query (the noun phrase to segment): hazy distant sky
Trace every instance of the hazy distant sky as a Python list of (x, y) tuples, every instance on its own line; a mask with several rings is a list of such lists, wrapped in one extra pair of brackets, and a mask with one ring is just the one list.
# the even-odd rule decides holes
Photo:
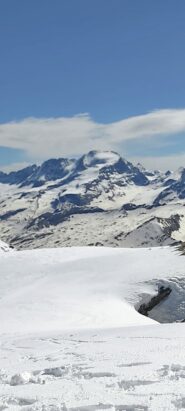
[(175, 168), (181, 165), (185, 166), (185, 0), (7, 0), (0, 0), (0, 167), (16, 163), (28, 163), (52, 157), (79, 155), (91, 149), (114, 149), (130, 160), (139, 161), (152, 168)]

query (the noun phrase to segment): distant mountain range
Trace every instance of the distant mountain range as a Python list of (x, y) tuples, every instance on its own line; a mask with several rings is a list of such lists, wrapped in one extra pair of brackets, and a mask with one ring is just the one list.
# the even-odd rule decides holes
[(91, 151), (77, 160), (64, 158), (46, 160), (41, 166), (34, 165), (8, 174), (0, 171), (0, 238), (18, 249), (25, 248), (67, 246), (101, 245), (127, 247), (137, 246), (141, 247), (173, 244), (185, 241), (185, 168), (181, 168), (176, 172), (148, 171), (139, 164), (135, 166), (114, 152)]

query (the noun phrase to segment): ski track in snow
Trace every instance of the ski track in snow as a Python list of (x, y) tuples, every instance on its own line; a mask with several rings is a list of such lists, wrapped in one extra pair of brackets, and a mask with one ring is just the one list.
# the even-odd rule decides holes
[(185, 331), (182, 324), (171, 324), (100, 331), (98, 330), (48, 335), (22, 336), (15, 336), (9, 339), (5, 336), (1, 337), (0, 409), (15, 410), (38, 411), (45, 410), (49, 411), (70, 410), (79, 411), (110, 410), (179, 410), (184, 402), (183, 396), (185, 377)]

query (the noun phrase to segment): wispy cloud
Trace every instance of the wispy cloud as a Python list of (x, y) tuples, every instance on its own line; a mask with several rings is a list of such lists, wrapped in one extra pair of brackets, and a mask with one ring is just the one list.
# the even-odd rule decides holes
[(6, 173), (8, 173), (12, 171), (17, 171), (27, 167), (33, 164), (30, 162), (21, 162), (19, 163), (15, 162), (17, 163), (12, 163), (4, 166), (0, 166), (0, 171), (2, 171)]
[(113, 139), (116, 135), (116, 141), (119, 141), (131, 139), (152, 137), (158, 135), (164, 136), (173, 134), (177, 134), (185, 131), (185, 109), (164, 109), (162, 110), (156, 110), (152, 112), (143, 115), (132, 117), (107, 125), (108, 132)]
[(163, 171), (172, 170), (170, 171), (176, 170), (181, 167), (185, 167), (185, 153), (178, 155), (161, 156), (157, 156), (153, 157), (152, 156), (140, 157), (130, 157), (129, 160), (135, 164), (140, 163), (146, 168), (150, 170), (159, 170)]
[(39, 160), (51, 157), (68, 156), (78, 155), (92, 149), (112, 149), (120, 151), (120, 146), (124, 147), (124, 143), (135, 140), (138, 141), (142, 138), (142, 142), (151, 139), (153, 145), (159, 139), (155, 138), (161, 136), (161, 143), (164, 138), (164, 144), (167, 144), (166, 136), (175, 136), (180, 133), (185, 132), (185, 109), (165, 109), (161, 110), (157, 110), (138, 116), (131, 117), (116, 122), (105, 124), (95, 122), (88, 114), (77, 115), (72, 117), (48, 118), (27, 118), (21, 121), (0, 124), (0, 146), (4, 146), (24, 150), (28, 159)]

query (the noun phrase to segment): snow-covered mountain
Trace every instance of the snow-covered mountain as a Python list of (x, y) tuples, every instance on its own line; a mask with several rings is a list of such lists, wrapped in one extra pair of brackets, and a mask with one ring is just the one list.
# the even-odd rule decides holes
[(181, 168), (175, 173), (168, 171), (164, 173), (146, 170), (139, 164), (135, 166), (122, 158), (116, 152), (108, 152), (92, 151), (78, 159), (67, 159), (63, 158), (46, 160), (41, 166), (33, 165), (21, 170), (7, 174), (0, 171), (0, 230), (2, 239), (17, 248), (34, 248), (41, 247), (99, 245), (118, 246), (143, 246), (148, 245), (155, 246), (160, 244), (167, 245), (185, 240), (185, 169)]

